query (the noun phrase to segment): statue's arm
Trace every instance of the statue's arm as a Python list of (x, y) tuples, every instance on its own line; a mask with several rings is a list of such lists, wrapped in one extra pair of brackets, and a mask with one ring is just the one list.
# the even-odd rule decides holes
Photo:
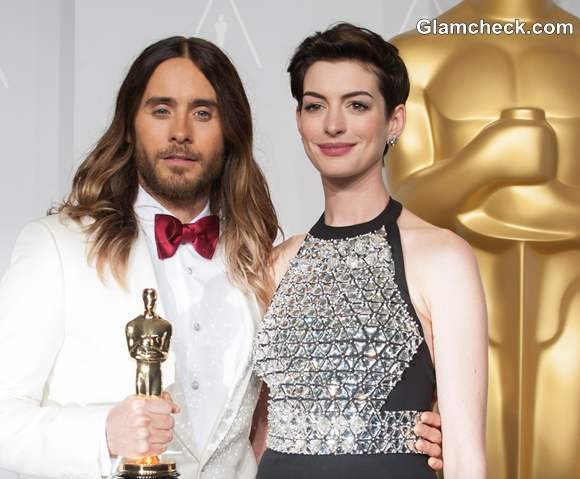
[(162, 336), (162, 350), (164, 351), (168, 351), (170, 347), (170, 343), (172, 334), (172, 327), (170, 323), (168, 323), (168, 327), (167, 328), (164, 332)]
[(135, 345), (134, 336), (134, 327), (130, 324), (128, 324), (126, 328), (126, 338), (128, 349), (131, 353), (132, 352)]
[(451, 227), (450, 221), (460, 212), (460, 208), (472, 203), (477, 203), (497, 189), (509, 185), (540, 184), (554, 177), (555, 169), (550, 153), (555, 147), (554, 133), (546, 123), (502, 118), (498, 111), (498, 118), (473, 135), (460, 149), (450, 152), (447, 142), (450, 134), (434, 124), (436, 106), (430, 97), (428, 89), (429, 79), (420, 77), (418, 72), (414, 82), (413, 71), (419, 72), (424, 66), (414, 64), (414, 51), (407, 51), (411, 76), (411, 88), (407, 105), (407, 117), (406, 126), (396, 146), (389, 151), (386, 160), (387, 182), (393, 195), (403, 201), (408, 208), (431, 222), (440, 226)]
[(141, 329), (136, 325), (137, 321), (134, 320), (127, 325), (126, 332), (126, 336), (127, 344), (130, 356), (133, 357), (135, 356), (136, 352), (142, 345), (140, 340), (142, 333)]
[[(483, 168), (482, 159), (485, 155), (482, 151), (481, 140), (473, 139), (461, 150), (449, 157), (442, 157), (438, 142), (445, 141), (445, 136), (435, 137), (429, 111), (428, 99), (425, 91), (417, 86), (412, 86), (410, 97), (407, 103), (407, 119), (406, 126), (397, 144), (388, 154), (386, 158), (387, 179), (390, 191), (405, 204), (407, 208), (423, 217), (427, 220), (440, 226), (450, 227), (449, 218), (453, 216), (448, 213), (457, 210), (457, 205), (461, 205), (476, 191), (493, 187), (495, 172), (489, 168)], [(437, 208), (424, 208), (430, 204), (437, 205)]]

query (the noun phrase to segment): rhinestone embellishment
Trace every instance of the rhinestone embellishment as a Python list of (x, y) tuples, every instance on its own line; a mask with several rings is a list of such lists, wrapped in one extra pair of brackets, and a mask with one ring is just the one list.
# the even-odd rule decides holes
[(270, 387), (268, 447), (281, 452), (309, 454), (347, 454), (414, 453), (416, 411), (383, 411), (382, 407), (423, 341), (418, 325), (411, 316), (395, 282), (395, 266), (384, 226), (377, 231), (353, 238), (325, 240), (308, 235), (280, 284), (257, 335), (254, 348), (255, 369)]

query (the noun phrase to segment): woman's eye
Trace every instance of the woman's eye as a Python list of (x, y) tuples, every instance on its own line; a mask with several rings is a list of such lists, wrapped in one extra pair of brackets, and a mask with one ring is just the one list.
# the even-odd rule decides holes
[(364, 103), (360, 102), (352, 102), (351, 105), (352, 108), (357, 111), (365, 111), (369, 109), (369, 106)]
[(320, 110), (322, 107), (322, 105), (317, 103), (313, 103), (311, 104), (307, 104), (303, 106), (303, 109), (307, 112), (312, 112)]

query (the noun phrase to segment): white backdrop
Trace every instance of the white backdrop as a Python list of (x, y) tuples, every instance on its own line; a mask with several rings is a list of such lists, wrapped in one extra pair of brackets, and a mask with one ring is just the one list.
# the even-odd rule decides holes
[[(0, 275), (5, 271), (16, 234), (26, 222), (43, 215), (53, 202), (61, 200), (68, 190), (73, 170), (103, 131), (110, 119), (117, 90), (131, 62), (144, 47), (161, 38), (174, 35), (197, 35), (215, 42), (229, 54), (240, 72), (253, 108), (256, 136), (256, 155), (266, 174), (285, 234), (305, 231), (321, 213), (323, 206), (319, 178), (304, 155), (294, 124), (294, 102), (290, 95), (286, 66), (293, 50), (304, 37), (337, 21), (343, 20), (369, 27), (387, 38), (414, 27), (418, 19), (435, 17), (459, 0), (295, 0), (291, 1), (259, 0), (0, 0), (0, 206)], [(580, 0), (561, 0), (559, 5), (580, 16)], [(14, 474), (0, 471), (0, 479), (14, 479)]]

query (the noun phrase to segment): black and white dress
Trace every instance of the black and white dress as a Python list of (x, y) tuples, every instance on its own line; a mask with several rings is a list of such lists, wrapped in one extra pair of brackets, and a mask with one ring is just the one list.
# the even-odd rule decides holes
[(269, 385), (268, 418), (269, 430), (266, 451), (259, 465), (257, 479), (347, 478), (368, 479), (432, 479), (437, 477), (427, 464), (427, 456), (418, 453), (413, 446), (417, 438), (413, 431), (419, 411), (431, 410), (435, 387), (435, 372), (420, 322), (410, 300), (405, 275), (399, 228), (396, 222), (402, 210), (401, 204), (391, 198), (385, 210), (376, 218), (366, 223), (343, 227), (334, 227), (324, 224), (324, 214), (309, 232), (281, 282), (263, 321), (255, 342), (254, 357), (256, 372)]

